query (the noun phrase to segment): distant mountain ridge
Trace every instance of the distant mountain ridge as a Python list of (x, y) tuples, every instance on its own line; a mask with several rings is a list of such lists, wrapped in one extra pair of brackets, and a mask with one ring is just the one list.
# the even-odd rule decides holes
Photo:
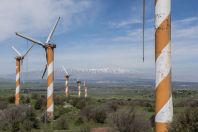
[[(109, 79), (118, 78), (122, 79), (120, 78), (139, 78), (137, 72), (133, 72), (128, 70), (120, 69), (103, 68), (95, 69), (91, 68), (93, 69), (68, 69), (68, 73), (72, 76), (70, 77), (74, 79), (93, 80), (103, 80), (108, 78)], [(43, 71), (33, 71), (29, 72), (25, 72), (21, 73), (21, 78), (24, 80), (40, 80), (42, 75)], [(57, 80), (64, 79), (65, 72), (60, 68), (55, 70), (55, 79)], [(0, 78), (9, 79), (15, 79), (15, 74), (8, 74), (4, 75), (0, 75)]]

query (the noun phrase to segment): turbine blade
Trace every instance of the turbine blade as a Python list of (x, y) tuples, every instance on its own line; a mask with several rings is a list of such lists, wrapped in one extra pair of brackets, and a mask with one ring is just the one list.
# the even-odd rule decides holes
[(12, 48), (16, 53), (18, 55), (22, 57), (22, 55), (13, 45)]
[(44, 46), (44, 44), (40, 41), (34, 39), (23, 35), (19, 33), (16, 33), (16, 35), (28, 40), (39, 45)]
[(46, 59), (46, 63), (48, 63), (47, 61), (48, 59), (48, 55), (46, 47), (45, 49)]
[(47, 69), (47, 65), (46, 65), (42, 76), (42, 80), (45, 74)]
[(66, 75), (69, 75), (67, 71), (63, 65), (62, 67)]
[(60, 19), (60, 17), (59, 17), (56, 22), (48, 36), (47, 41), (46, 39), (46, 43), (49, 43), (52, 37), (58, 23)]
[(143, 11), (142, 18), (143, 22), (142, 25), (143, 23), (142, 28), (142, 43), (143, 57), (143, 63), (144, 61), (144, 49), (145, 45), (144, 47), (145, 35), (145, 0), (143, 0)]
[(32, 45), (26, 52), (23, 56), (24, 58), (32, 48), (34, 45), (33, 43)]

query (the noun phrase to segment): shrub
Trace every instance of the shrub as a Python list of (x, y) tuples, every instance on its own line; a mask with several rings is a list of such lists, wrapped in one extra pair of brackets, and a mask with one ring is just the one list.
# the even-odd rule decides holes
[(87, 121), (92, 120), (97, 123), (104, 123), (106, 119), (107, 115), (106, 111), (106, 107), (102, 106), (95, 107), (91, 106), (86, 106), (88, 107), (83, 108), (80, 113), (81, 116), (85, 118), (83, 119), (89, 120)]
[(75, 123), (77, 125), (82, 125), (80, 124), (84, 123), (83, 119), (80, 115), (80, 118), (79, 116)]
[(92, 106), (87, 106), (83, 108), (80, 112), (80, 116), (84, 117), (87, 121), (91, 120), (92, 116), (91, 117), (91, 112), (93, 108)]
[(86, 100), (85, 99), (81, 99), (81, 101), (80, 99), (76, 105), (76, 108), (81, 109), (85, 107), (86, 105)]
[(38, 98), (35, 103), (34, 108), (38, 110), (39, 110), (44, 107), (45, 107), (46, 103), (46, 98), (45, 98), (41, 96), (41, 97)]
[(32, 93), (31, 96), (31, 98), (36, 100), (40, 98), (38, 97), (40, 97), (38, 93)]
[(30, 97), (28, 96), (21, 96), (20, 101), (22, 104), (29, 104), (30, 102)]
[(84, 124), (84, 125), (80, 127), (80, 132), (90, 132), (91, 130), (90, 125), (88, 124)]
[(64, 97), (56, 96), (54, 96), (54, 103), (57, 105), (63, 105), (66, 100)]
[(107, 116), (106, 111), (104, 108), (105, 107), (97, 107), (93, 109), (92, 112), (91, 116), (93, 120), (97, 123), (104, 123)]
[(116, 129), (120, 132), (144, 132), (149, 131), (150, 125), (149, 121), (146, 121), (143, 116), (142, 113), (140, 114), (135, 111), (136, 110), (130, 109), (131, 110), (127, 109), (124, 109), (120, 110), (115, 113), (114, 112), (110, 118), (110, 121), (113, 125), (115, 128)]
[(69, 102), (70, 104), (79, 109), (80, 109), (84, 108), (87, 104), (87, 102), (85, 98), (71, 97), (70, 96)]
[(60, 106), (56, 106), (55, 109), (56, 112), (54, 114), (54, 119), (56, 119), (63, 115), (63, 114), (67, 112), (68, 109), (66, 108), (64, 108)]
[(56, 129), (61, 130), (65, 130), (69, 129), (69, 125), (67, 121), (65, 116), (61, 116), (56, 122)]
[(75, 107), (76, 107), (77, 103), (79, 102), (79, 98), (75, 97), (71, 97), (69, 101), (69, 103)]
[(11, 103), (15, 103), (15, 96), (12, 96), (8, 97), (8, 102)]
[(188, 108), (187, 110), (179, 115), (173, 123), (170, 129), (171, 132), (197, 132), (198, 130), (198, 108)]
[(6, 109), (8, 105), (8, 103), (4, 101), (0, 101), (0, 110)]
[(14, 106), (9, 108), (8, 108), (2, 111), (0, 115), (0, 130), (5, 131), (10, 131), (14, 132), (23, 131), (31, 131), (32, 128), (38, 128), (38, 122), (36, 118), (36, 116), (32, 108), (25, 106)]
[(109, 101), (105, 104), (109, 112), (115, 112), (117, 110), (120, 103), (119, 101)]

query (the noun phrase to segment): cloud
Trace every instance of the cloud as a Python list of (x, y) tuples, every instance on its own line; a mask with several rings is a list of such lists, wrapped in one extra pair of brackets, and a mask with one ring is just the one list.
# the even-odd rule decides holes
[(128, 20), (117, 22), (111, 22), (110, 20), (109, 25), (112, 27), (117, 28), (121, 28), (129, 26), (136, 24), (140, 24), (143, 22), (141, 20), (137, 19), (128, 19)]
[(10, 38), (14, 36), (14, 32), (19, 31), (17, 32), (30, 33), (32, 37), (34, 35), (35, 35), (39, 33), (39, 35), (47, 32), (48, 33), (50, 28), (57, 18), (60, 16), (62, 17), (62, 28), (64, 28), (64, 31), (68, 29), (71, 22), (76, 22), (72, 20), (76, 19), (77, 24), (79, 22), (79, 18), (83, 18), (78, 16), (78, 14), (84, 11), (89, 7), (91, 2), (89, 0), (76, 2), (78, 1), (75, 0), (1, 0), (0, 9), (0, 30), (1, 28), (0, 37), (0, 41), (2, 41)]

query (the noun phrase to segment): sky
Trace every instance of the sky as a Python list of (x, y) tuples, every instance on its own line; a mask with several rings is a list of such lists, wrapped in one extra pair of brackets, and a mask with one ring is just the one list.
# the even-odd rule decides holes
[[(25, 40), (15, 35), (15, 31), (36, 39), (45, 42), (50, 31), (53, 25), (60, 15), (61, 19), (51, 41), (57, 45), (55, 52), (55, 69), (63, 65), (68, 69), (110, 68), (117, 69), (122, 69), (141, 74), (143, 78), (155, 78), (154, 41), (154, 0), (146, 0), (146, 14), (145, 37), (145, 63), (142, 62), (142, 36), (141, 32), (142, 28), (142, 0), (19, 0), (1, 0), (0, 9), (0, 74), (6, 74), (15, 73), (15, 60), (14, 58), (16, 55), (11, 48), (12, 45), (22, 53), (24, 53), (32, 43)], [(187, 81), (198, 82), (198, 15), (197, 0), (172, 0), (172, 15), (172, 74), (174, 81)], [(44, 66), (46, 63), (44, 49), (37, 45), (35, 45), (32, 50), (24, 60), (23, 69), (25, 71), (34, 71), (43, 70)]]

